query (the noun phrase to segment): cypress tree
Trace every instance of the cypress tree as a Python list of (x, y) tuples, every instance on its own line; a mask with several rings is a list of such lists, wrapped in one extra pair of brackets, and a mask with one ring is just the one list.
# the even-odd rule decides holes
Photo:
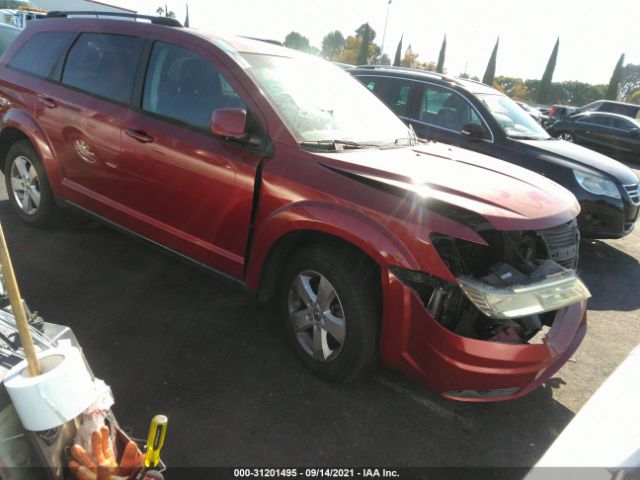
[(619, 85), (621, 80), (624, 62), (624, 52), (620, 57), (615, 67), (612, 75), (604, 98), (608, 100), (617, 100), (619, 91)]
[(558, 37), (546, 67), (542, 78), (540, 82), (536, 96), (536, 103), (544, 104), (550, 101), (551, 87), (552, 79), (556, 64), (559, 47), (559, 37)]
[(402, 49), (403, 35), (402, 35), (397, 47), (393, 64), (393, 66), (401, 66), (402, 58)]
[(443, 73), (444, 67), (445, 58), (446, 46), (446, 34), (445, 34), (441, 47), (439, 54), (436, 70), (437, 73)]
[(370, 36), (370, 28), (367, 22), (364, 26), (363, 38), (361, 43), (359, 52), (357, 58), (356, 65), (364, 65), (368, 64)]
[(490, 58), (482, 80), (482, 83), (492, 86), (495, 78), (496, 67), (497, 53), (499, 45), (499, 37), (498, 37)]
[(186, 17), (184, 23), (184, 27), (188, 28), (190, 27), (189, 18), (189, 13), (188, 4), (186, 4)]

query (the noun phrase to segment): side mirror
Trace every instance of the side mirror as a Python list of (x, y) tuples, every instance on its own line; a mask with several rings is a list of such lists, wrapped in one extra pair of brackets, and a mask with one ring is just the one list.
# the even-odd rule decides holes
[(478, 124), (474, 123), (470, 123), (464, 125), (460, 131), (461, 134), (466, 137), (473, 140), (478, 140), (486, 138), (485, 132), (482, 126)]
[(246, 128), (247, 114), (246, 110), (238, 108), (221, 108), (215, 110), (212, 114), (210, 127), (213, 134), (217, 136), (238, 139), (244, 139), (246, 136)]

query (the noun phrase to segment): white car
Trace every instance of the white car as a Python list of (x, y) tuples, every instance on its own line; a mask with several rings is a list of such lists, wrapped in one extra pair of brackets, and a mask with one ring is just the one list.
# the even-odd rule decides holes
[(539, 480), (577, 478), (584, 480), (602, 480), (607, 479), (624, 480), (640, 478), (640, 346), (637, 346), (588, 401), (529, 473), (525, 480)]

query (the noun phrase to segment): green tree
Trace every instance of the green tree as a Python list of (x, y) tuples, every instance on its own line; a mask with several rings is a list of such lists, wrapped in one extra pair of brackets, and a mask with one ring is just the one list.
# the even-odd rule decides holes
[(622, 53), (615, 67), (613, 72), (604, 98), (608, 100), (616, 100), (618, 99), (620, 83), (621, 82), (625, 55)]
[(336, 30), (325, 35), (322, 41), (322, 48), (321, 52), (323, 57), (330, 60), (336, 60), (345, 48), (345, 39), (343, 35), (340, 31)]
[(620, 86), (620, 98), (624, 101), (629, 101), (634, 92), (640, 89), (640, 64), (628, 64), (624, 66)]
[(549, 103), (551, 98), (551, 87), (553, 75), (556, 65), (559, 47), (559, 37), (558, 37), (549, 59), (536, 93), (536, 102), (542, 104)]
[(636, 104), (640, 105), (640, 90), (637, 90), (631, 94), (629, 100), (630, 103)]
[[(357, 65), (364, 65), (368, 64), (369, 54), (369, 46), (373, 39), (373, 36), (375, 36), (375, 32), (371, 29), (368, 23), (365, 23), (356, 31), (358, 36), (361, 38), (360, 48), (356, 62)], [(373, 32), (373, 35), (370, 33)]]
[(499, 45), (499, 36), (495, 45), (486, 68), (485, 72), (483, 76), (482, 83), (490, 86), (494, 84), (495, 77), (496, 67), (497, 54)]
[(439, 54), (436, 70), (436, 72), (441, 73), (445, 72), (444, 71), (445, 54), (446, 50), (446, 34), (445, 34), (441, 47)]
[(173, 11), (169, 11), (166, 4), (165, 3), (164, 9), (161, 5), (156, 9), (156, 13), (161, 16), (162, 16), (175, 19), (176, 17), (175, 13)]
[(309, 52), (311, 48), (308, 38), (295, 31), (292, 31), (285, 37), (284, 44), (286, 47), (302, 51)]
[(393, 63), (393, 66), (401, 66), (402, 58), (402, 49), (403, 35), (402, 35), (397, 47)]
[(186, 15), (184, 23), (184, 27), (188, 28), (190, 27), (189, 16), (189, 11), (188, 4), (186, 4)]

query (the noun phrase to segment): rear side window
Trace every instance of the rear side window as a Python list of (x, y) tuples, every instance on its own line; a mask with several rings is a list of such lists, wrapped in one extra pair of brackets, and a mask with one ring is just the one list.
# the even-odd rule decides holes
[(246, 108), (245, 104), (232, 87), (212, 64), (192, 51), (173, 45), (157, 42), (154, 46), (145, 81), (143, 100), (143, 109), (199, 128), (209, 129), (212, 113), (216, 108)]
[(87, 33), (82, 35), (70, 50), (63, 72), (62, 83), (119, 103), (129, 103), (133, 89), (137, 67), (139, 63), (144, 40), (140, 38), (120, 35)]
[(42, 32), (34, 35), (23, 44), (14, 56), (9, 63), (9, 67), (44, 78), (48, 77), (55, 63), (66, 48), (72, 37), (76, 35), (74, 32)]

